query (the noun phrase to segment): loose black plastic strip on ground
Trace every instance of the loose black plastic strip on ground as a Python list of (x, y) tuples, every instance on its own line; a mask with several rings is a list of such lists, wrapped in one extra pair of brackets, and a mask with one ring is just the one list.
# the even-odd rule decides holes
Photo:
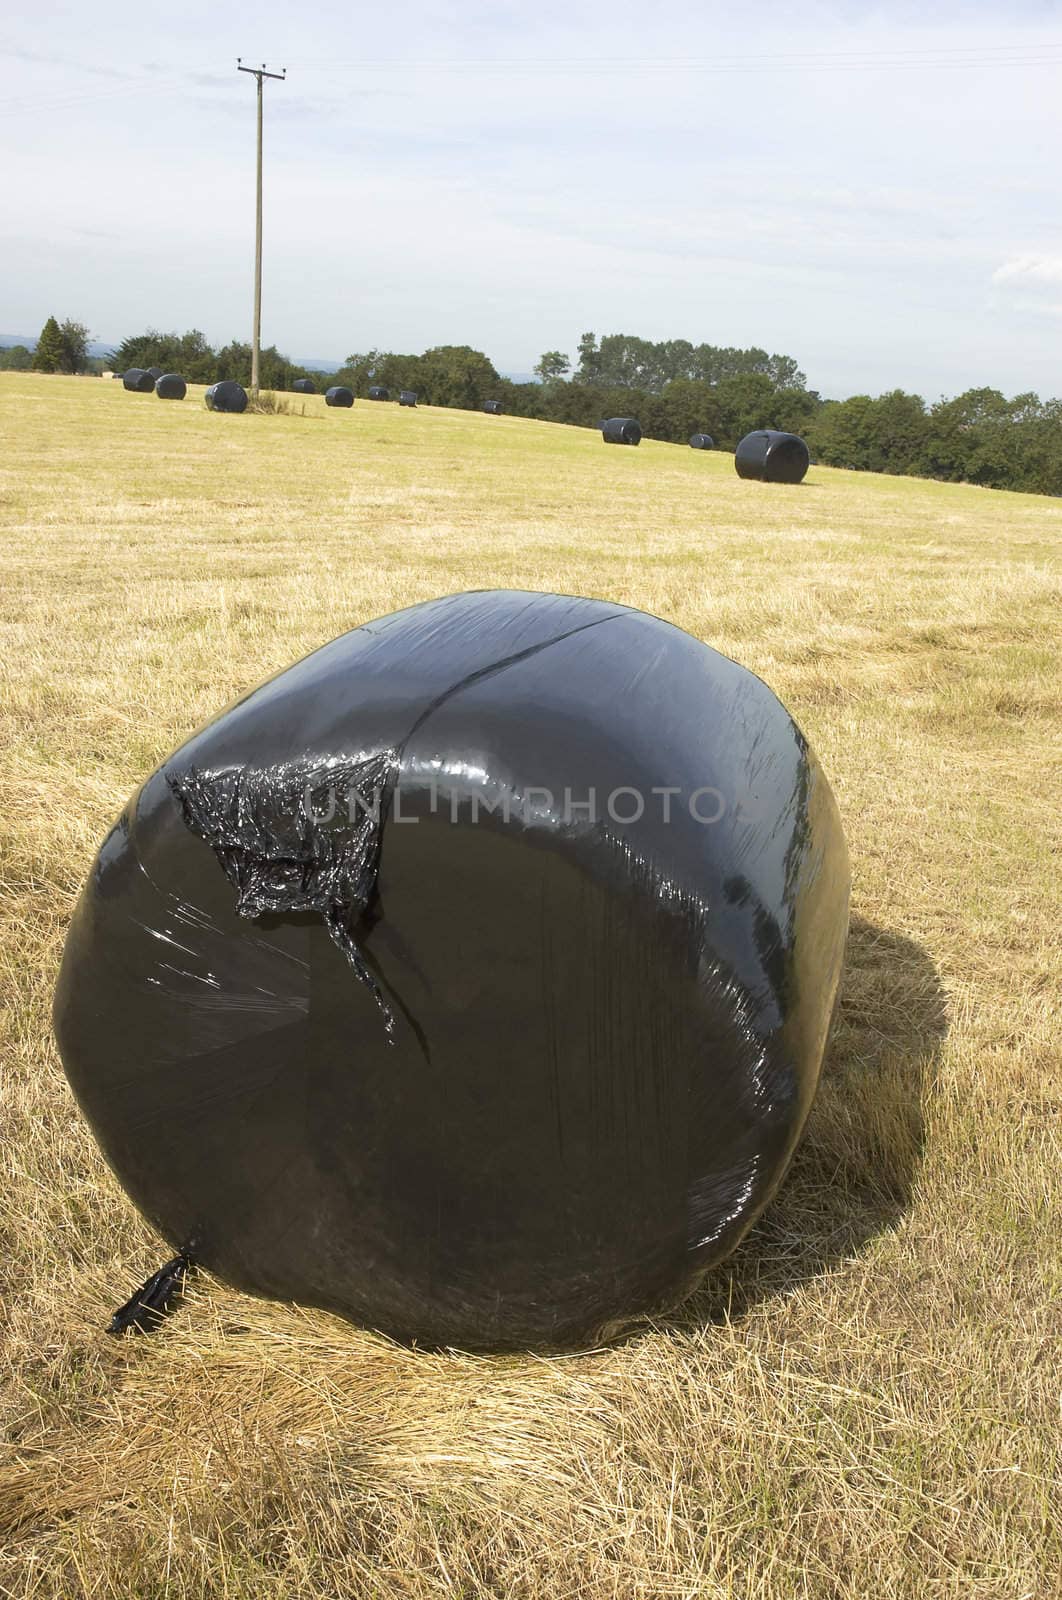
[(142, 1333), (151, 1333), (159, 1327), (163, 1319), (179, 1308), (188, 1276), (196, 1270), (194, 1264), (188, 1256), (181, 1254), (169, 1261), (150, 1277), (113, 1315), (107, 1329), (110, 1334), (119, 1335), (130, 1329)]

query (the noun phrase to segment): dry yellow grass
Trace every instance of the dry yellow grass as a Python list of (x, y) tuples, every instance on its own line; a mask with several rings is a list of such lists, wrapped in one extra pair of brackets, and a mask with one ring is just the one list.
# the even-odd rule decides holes
[[(740, 483), (729, 459), (660, 444), (607, 450), (593, 433), (512, 419), (358, 404), (353, 412), (231, 417), (124, 393), (116, 383), (0, 375), (0, 576), (3, 1175), (0, 1203), (5, 1464), (0, 1477), (0, 1593), (13, 1597), (498, 1597), (648, 1600), (652, 1597), (1036, 1597), (1060, 1593), (1060, 1268), (1059, 643), (1062, 504), (1047, 499), (814, 469), (799, 490)], [(412, 1354), (321, 1314), (251, 1301), (209, 1280), (155, 1339), (112, 1341), (100, 1330), (114, 1304), (160, 1260), (161, 1249), (105, 1168), (66, 1088), (49, 1030), (49, 1001), (65, 927), (96, 843), (134, 784), (203, 718), (268, 673), (363, 619), (432, 595), (497, 584), (605, 596), (664, 615), (762, 674), (798, 716), (834, 782), (853, 855), (855, 920), (838, 1030), (809, 1136), (779, 1198), (740, 1251), (676, 1317), (612, 1349), (552, 1360)]]

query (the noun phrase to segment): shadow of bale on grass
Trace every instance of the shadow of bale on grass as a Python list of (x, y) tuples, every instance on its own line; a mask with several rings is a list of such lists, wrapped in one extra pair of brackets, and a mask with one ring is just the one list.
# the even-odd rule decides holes
[(853, 915), (839, 1005), (816, 1100), (801, 1144), (777, 1195), (735, 1253), (710, 1273), (692, 1297), (656, 1325), (689, 1331), (710, 1322), (737, 1318), (768, 1297), (784, 1295), (856, 1254), (874, 1238), (896, 1226), (907, 1211), (921, 1164), (924, 1145), (924, 1104), (932, 1092), (947, 1027), (946, 1002), (935, 965), (916, 942)]

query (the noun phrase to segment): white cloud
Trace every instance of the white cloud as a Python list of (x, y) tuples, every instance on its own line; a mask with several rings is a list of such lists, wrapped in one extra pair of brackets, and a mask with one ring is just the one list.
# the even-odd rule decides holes
[(1015, 283), (1027, 288), (1036, 285), (1051, 285), (1062, 284), (1062, 256), (1028, 254), (1012, 258), (1001, 265), (991, 276), (994, 283)]

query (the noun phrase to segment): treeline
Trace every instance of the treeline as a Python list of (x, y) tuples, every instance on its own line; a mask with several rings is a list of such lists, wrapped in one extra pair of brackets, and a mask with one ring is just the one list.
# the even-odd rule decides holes
[[(1007, 399), (1000, 391), (983, 387), (928, 405), (921, 397), (898, 390), (876, 397), (858, 395), (842, 401), (822, 400), (791, 356), (675, 340), (653, 342), (633, 336), (586, 334), (580, 339), (575, 363), (562, 351), (546, 351), (535, 368), (540, 382), (516, 383), (499, 375), (486, 355), (467, 346), (439, 346), (416, 355), (374, 350), (350, 356), (336, 372), (326, 374), (294, 364), (272, 346), (260, 353), (260, 383), (264, 389), (287, 390), (296, 378), (309, 377), (319, 388), (341, 382), (363, 397), (372, 385), (415, 390), (423, 404), (476, 410), (488, 399), (498, 399), (508, 414), (589, 427), (612, 415), (635, 415), (647, 437), (684, 444), (693, 432), (709, 433), (721, 449), (733, 450), (744, 433), (765, 427), (794, 432), (806, 438), (814, 462), (837, 467), (1062, 495), (1062, 399), (1042, 400), (1031, 392)], [(200, 331), (167, 334), (152, 329), (124, 341), (109, 360), (116, 369), (156, 366), (181, 373), (189, 382), (210, 384), (225, 378), (250, 384), (251, 346), (235, 341), (214, 349)], [(21, 347), (0, 353), (0, 365), (22, 367), (29, 361), (45, 370), (84, 370), (86, 333), (81, 323), (48, 321), (35, 355)]]
[(806, 377), (792, 357), (769, 353), (756, 347), (744, 349), (692, 343), (683, 339), (654, 342), (626, 334), (607, 335), (598, 340), (593, 332), (583, 334), (578, 345), (578, 359), (574, 371), (567, 355), (559, 351), (546, 352), (533, 370), (545, 384), (563, 378), (570, 372), (575, 383), (602, 388), (627, 388), (658, 394), (671, 382), (687, 380), (713, 386), (729, 378), (762, 374), (776, 389), (806, 388)]
[[(202, 332), (193, 329), (183, 334), (161, 332), (150, 328), (144, 333), (125, 339), (109, 360), (113, 369), (122, 372), (135, 368), (157, 367), (180, 374), (189, 382), (210, 385), (223, 380), (233, 380), (247, 386), (251, 383), (251, 344), (233, 341), (219, 348), (211, 347)], [(295, 379), (306, 377), (317, 380), (321, 375), (292, 362), (272, 345), (260, 350), (260, 388), (274, 390), (287, 390)]]
[(896, 390), (876, 398), (863, 395), (820, 404), (806, 435), (813, 459), (827, 465), (892, 474), (902, 474), (1055, 495), (1062, 494), (1062, 399), (1041, 400), (1032, 392), (1008, 399), (996, 389), (978, 388), (927, 407), (921, 397)]

